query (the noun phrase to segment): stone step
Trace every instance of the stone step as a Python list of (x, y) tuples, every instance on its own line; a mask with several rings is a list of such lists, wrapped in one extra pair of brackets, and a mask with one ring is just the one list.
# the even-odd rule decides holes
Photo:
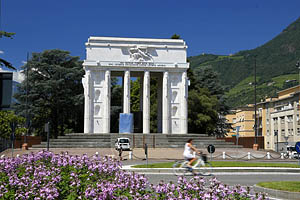
[[(52, 148), (112, 148), (110, 147), (99, 145), (90, 145), (84, 144), (86, 145), (81, 145), (75, 144), (77, 145), (69, 144), (62, 144), (64, 145), (60, 144), (58, 145), (56, 144), (50, 144), (49, 147)], [(33, 148), (45, 148), (48, 146), (46, 145), (33, 145)]]
[(111, 139), (109, 138), (96, 138), (98, 139), (90, 138), (91, 139), (87, 138), (60, 138), (58, 139), (50, 139), (50, 142), (111, 142)]
[[(140, 133), (128, 134), (119, 134), (115, 133), (109, 134), (91, 134), (77, 133), (73, 133), (65, 136), (60, 136), (56, 139), (50, 139), (50, 147), (53, 148), (114, 148), (114, 142), (116, 138), (123, 137), (128, 137), (131, 141), (131, 146), (135, 148), (143, 148), (145, 143), (148, 144), (149, 149), (155, 147), (158, 148), (184, 148), (185, 143), (188, 139), (193, 138), (195, 146), (199, 148), (206, 148), (209, 144), (213, 144), (217, 148), (237, 148), (232, 142), (225, 142), (225, 140), (215, 138), (207, 135), (201, 134), (188, 134), (184, 135), (180, 134), (173, 134), (175, 135), (157, 133), (155, 134), (144, 134)], [(42, 142), (41, 145), (34, 145), (33, 148), (46, 148), (47, 144), (46, 142)]]

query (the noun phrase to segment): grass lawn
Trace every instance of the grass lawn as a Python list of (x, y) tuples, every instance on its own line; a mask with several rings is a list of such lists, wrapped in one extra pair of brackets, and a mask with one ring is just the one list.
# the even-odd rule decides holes
[(279, 181), (277, 182), (261, 182), (257, 184), (259, 186), (272, 189), (288, 191), (293, 192), (300, 192), (300, 181)]
[[(299, 168), (300, 166), (296, 164), (284, 163), (262, 163), (264, 162), (258, 163), (249, 162), (237, 161), (212, 161), (211, 163), (213, 167), (284, 167), (295, 168)], [(148, 168), (172, 168), (172, 165), (175, 163), (173, 162), (166, 162), (162, 163), (156, 163), (148, 164)], [(147, 168), (147, 165), (135, 165), (134, 168)]]

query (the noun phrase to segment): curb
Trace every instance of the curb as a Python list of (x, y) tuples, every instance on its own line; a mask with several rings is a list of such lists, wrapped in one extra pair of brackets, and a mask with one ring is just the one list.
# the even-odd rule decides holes
[(266, 188), (255, 185), (254, 184), (253, 189), (256, 192), (261, 192), (266, 193), (271, 196), (277, 198), (284, 199), (295, 200), (299, 200), (300, 196), (300, 192), (291, 192), (278, 190)]
[[(213, 172), (263, 172), (291, 173), (300, 173), (300, 168), (285, 168), (267, 167), (214, 167), (213, 170)], [(126, 165), (121, 168), (124, 170), (134, 172), (139, 172), (143, 173), (143, 172), (162, 173), (172, 173), (174, 169), (170, 168), (132, 168), (133, 165)]]

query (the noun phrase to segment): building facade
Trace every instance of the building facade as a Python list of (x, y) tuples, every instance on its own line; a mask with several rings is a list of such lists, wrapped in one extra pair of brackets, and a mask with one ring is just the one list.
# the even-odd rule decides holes
[(240, 127), (239, 132), (239, 136), (242, 137), (249, 137), (254, 136), (254, 128), (253, 130), (254, 124), (254, 109), (253, 105), (249, 105), (244, 107), (239, 107), (238, 109), (234, 110), (233, 110), (231, 114), (226, 115), (227, 123), (230, 123), (232, 127), (233, 128), (229, 130), (227, 137), (231, 137), (232, 135), (236, 135), (236, 127), (238, 126)]
[(276, 151), (286, 151), (286, 146), (291, 145), (295, 145), (296, 141), (300, 141), (300, 135), (299, 112), (299, 102), (300, 86), (296, 86), (279, 92), (277, 98), (270, 98), (258, 104), (258, 109), (260, 114), (258, 120), (262, 121), (261, 122), (262, 126), (259, 130), (264, 136), (265, 140), (265, 149), (268, 149)]

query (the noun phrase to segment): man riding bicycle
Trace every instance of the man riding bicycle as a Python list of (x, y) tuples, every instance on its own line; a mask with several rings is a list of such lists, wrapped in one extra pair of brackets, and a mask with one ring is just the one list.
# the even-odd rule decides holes
[(183, 153), (184, 159), (188, 160), (189, 161), (187, 165), (187, 166), (189, 169), (189, 171), (193, 172), (192, 165), (193, 162), (197, 160), (197, 159), (193, 153), (194, 152), (201, 154), (202, 154), (202, 151), (198, 150), (192, 145), (193, 141), (193, 139), (189, 139), (185, 145), (184, 151)]

